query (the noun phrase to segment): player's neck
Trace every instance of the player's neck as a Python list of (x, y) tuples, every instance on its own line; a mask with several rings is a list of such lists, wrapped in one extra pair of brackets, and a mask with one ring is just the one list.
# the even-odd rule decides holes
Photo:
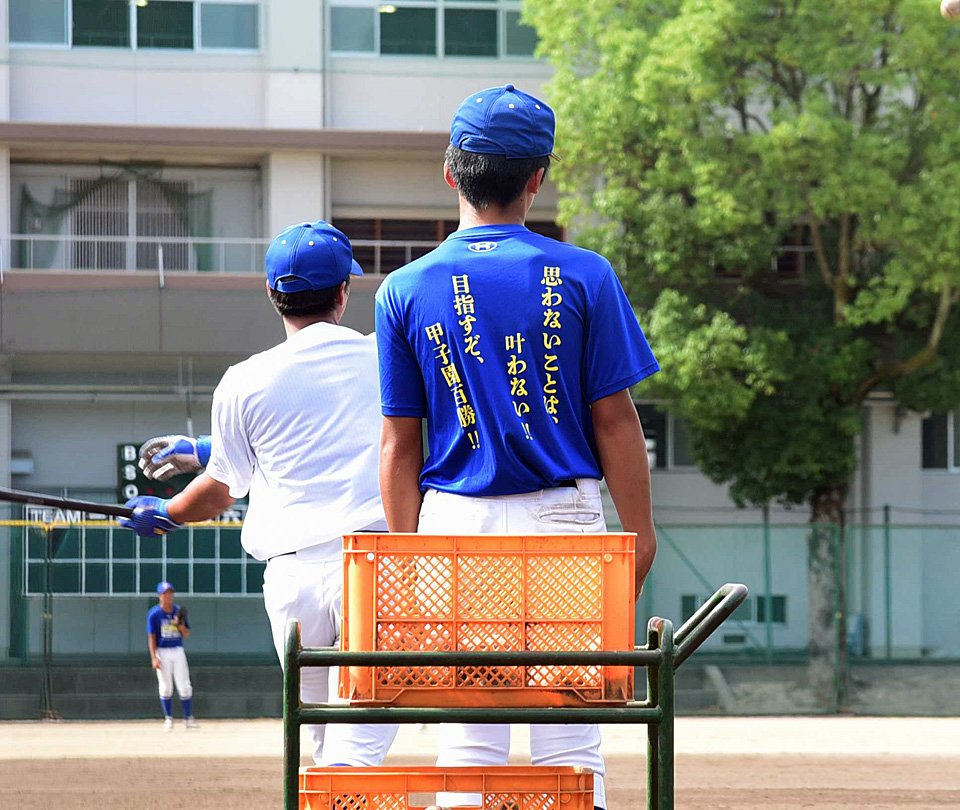
[(282, 320), (287, 338), (295, 334), (306, 327), (318, 323), (329, 323), (334, 325), (338, 325), (340, 319), (335, 312), (322, 316), (283, 316)]
[(532, 198), (529, 202), (522, 196), (508, 206), (503, 207), (490, 205), (487, 209), (480, 210), (475, 208), (461, 196), (459, 201), (460, 205), (460, 217), (458, 230), (462, 230), (475, 227), (497, 225), (524, 225)]

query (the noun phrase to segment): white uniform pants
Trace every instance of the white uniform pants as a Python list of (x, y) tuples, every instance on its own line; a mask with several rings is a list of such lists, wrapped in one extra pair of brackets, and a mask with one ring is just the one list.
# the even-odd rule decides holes
[[(471, 497), (427, 490), (420, 513), (418, 531), (427, 534), (473, 533), (477, 534), (598, 533), (606, 531), (598, 480), (578, 479), (576, 487), (563, 487), (510, 496)], [(605, 808), (603, 775), (606, 771), (599, 751), (600, 735), (598, 726), (592, 724), (530, 725), (531, 760), (534, 765), (568, 765), (588, 767), (595, 773), (594, 805)], [(502, 765), (507, 763), (510, 741), (510, 727), (506, 725), (462, 724), (443, 724), (437, 766)], [(482, 797), (478, 794), (439, 793), (436, 803), (447, 806), (480, 804)]]
[[(268, 563), (264, 574), (263, 593), (275, 647), (282, 667), (284, 663), (284, 649), (287, 621), (293, 617), (301, 624), (301, 643), (305, 646), (336, 646), (340, 638), (343, 570), (342, 558), (313, 560), (303, 555), (290, 554), (273, 558)], [(381, 763), (397, 732), (397, 725), (330, 724), (329, 730), (323, 725), (308, 725), (314, 741), (314, 761), (322, 765), (343, 764), (357, 766), (375, 766)], [(301, 698), (306, 704), (337, 701), (337, 668), (306, 667), (301, 670)]]
[(185, 651), (183, 645), (174, 647), (157, 647), (157, 653), (161, 666), (156, 670), (158, 681), (160, 698), (167, 699), (172, 697), (175, 684), (180, 700), (190, 699), (193, 693)]

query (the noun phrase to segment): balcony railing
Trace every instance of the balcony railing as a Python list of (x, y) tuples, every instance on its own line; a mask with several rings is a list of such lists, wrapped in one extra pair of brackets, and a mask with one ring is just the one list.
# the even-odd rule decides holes
[[(0, 269), (31, 270), (179, 273), (262, 274), (264, 270), (264, 256), (271, 240), (258, 238), (137, 236), (24, 235), (15, 234), (0, 240)], [(424, 240), (352, 240), (356, 257), (367, 275), (381, 276), (432, 250), (438, 243)]]

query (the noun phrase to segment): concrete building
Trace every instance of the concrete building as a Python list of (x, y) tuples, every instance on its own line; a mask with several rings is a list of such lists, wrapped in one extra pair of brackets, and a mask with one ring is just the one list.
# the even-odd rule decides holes
[[(451, 110), (472, 90), (509, 81), (540, 94), (550, 68), (531, 57), (536, 38), (520, 21), (517, 0), (25, 0), (0, 4), (0, 485), (115, 502), (145, 483), (132, 477), (130, 448), (158, 433), (207, 431), (212, 390), (228, 365), (282, 340), (282, 329), (263, 294), (262, 255), (270, 237), (292, 221), (330, 219), (350, 235), (368, 275), (354, 283), (347, 323), (363, 332), (373, 329), (372, 298), (384, 274), (428, 250), (457, 225), (456, 196), (441, 180), (441, 162)], [(270, 655), (270, 640), (260, 600), (260, 565), (242, 555), (232, 529), (198, 529), (159, 545), (106, 529), (73, 530), (58, 545), (53, 583), (44, 583), (43, 540), (11, 527), (0, 545), (0, 663), (36, 655), (42, 644), (42, 593), (54, 590), (53, 650), (60, 654), (121, 656), (141, 652), (144, 614), (158, 578), (174, 579), (202, 631), (191, 639), (192, 650), (225, 655)], [(804, 511), (775, 511), (771, 576), (765, 575), (761, 513), (734, 509), (725, 492), (692, 467), (681, 426), (644, 405), (644, 423), (655, 442), (655, 493), (663, 549), (637, 617), (658, 613), (677, 618), (713, 587), (733, 579), (774, 597), (769, 618), (755, 600), (742, 611), (743, 624), (712, 642), (716, 648), (738, 649), (768, 640), (780, 648), (802, 648), (806, 640)], [(951, 589), (944, 572), (960, 568), (960, 548), (953, 533), (920, 526), (910, 536), (898, 534), (888, 558), (874, 528), (853, 536), (849, 550), (852, 611), (871, 618), (866, 651), (960, 656), (960, 631), (935, 613)], [(883, 505), (894, 505), (896, 522), (933, 523), (932, 512), (955, 509), (960, 458), (952, 414), (927, 418), (898, 412), (880, 397), (867, 408), (850, 513), (877, 524)], [(533, 210), (530, 227), (555, 236), (556, 196), (549, 184)], [(881, 583), (897, 571), (892, 598)], [(0, 518), (21, 514), (0, 504)], [(925, 616), (919, 639), (916, 614)]]

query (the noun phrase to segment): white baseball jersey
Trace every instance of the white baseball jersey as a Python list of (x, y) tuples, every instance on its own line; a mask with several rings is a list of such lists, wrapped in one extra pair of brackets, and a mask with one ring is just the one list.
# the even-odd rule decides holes
[(341, 536), (384, 520), (378, 485), (378, 450), (381, 422), (375, 336), (365, 336), (347, 327), (321, 322), (302, 328), (282, 343), (229, 368), (215, 391), (212, 410), (212, 454), (205, 472), (228, 487), (231, 497), (251, 496), (242, 531), (242, 546), (259, 561), (320, 544), (329, 545), (329, 558), (338, 558), (342, 550)]

